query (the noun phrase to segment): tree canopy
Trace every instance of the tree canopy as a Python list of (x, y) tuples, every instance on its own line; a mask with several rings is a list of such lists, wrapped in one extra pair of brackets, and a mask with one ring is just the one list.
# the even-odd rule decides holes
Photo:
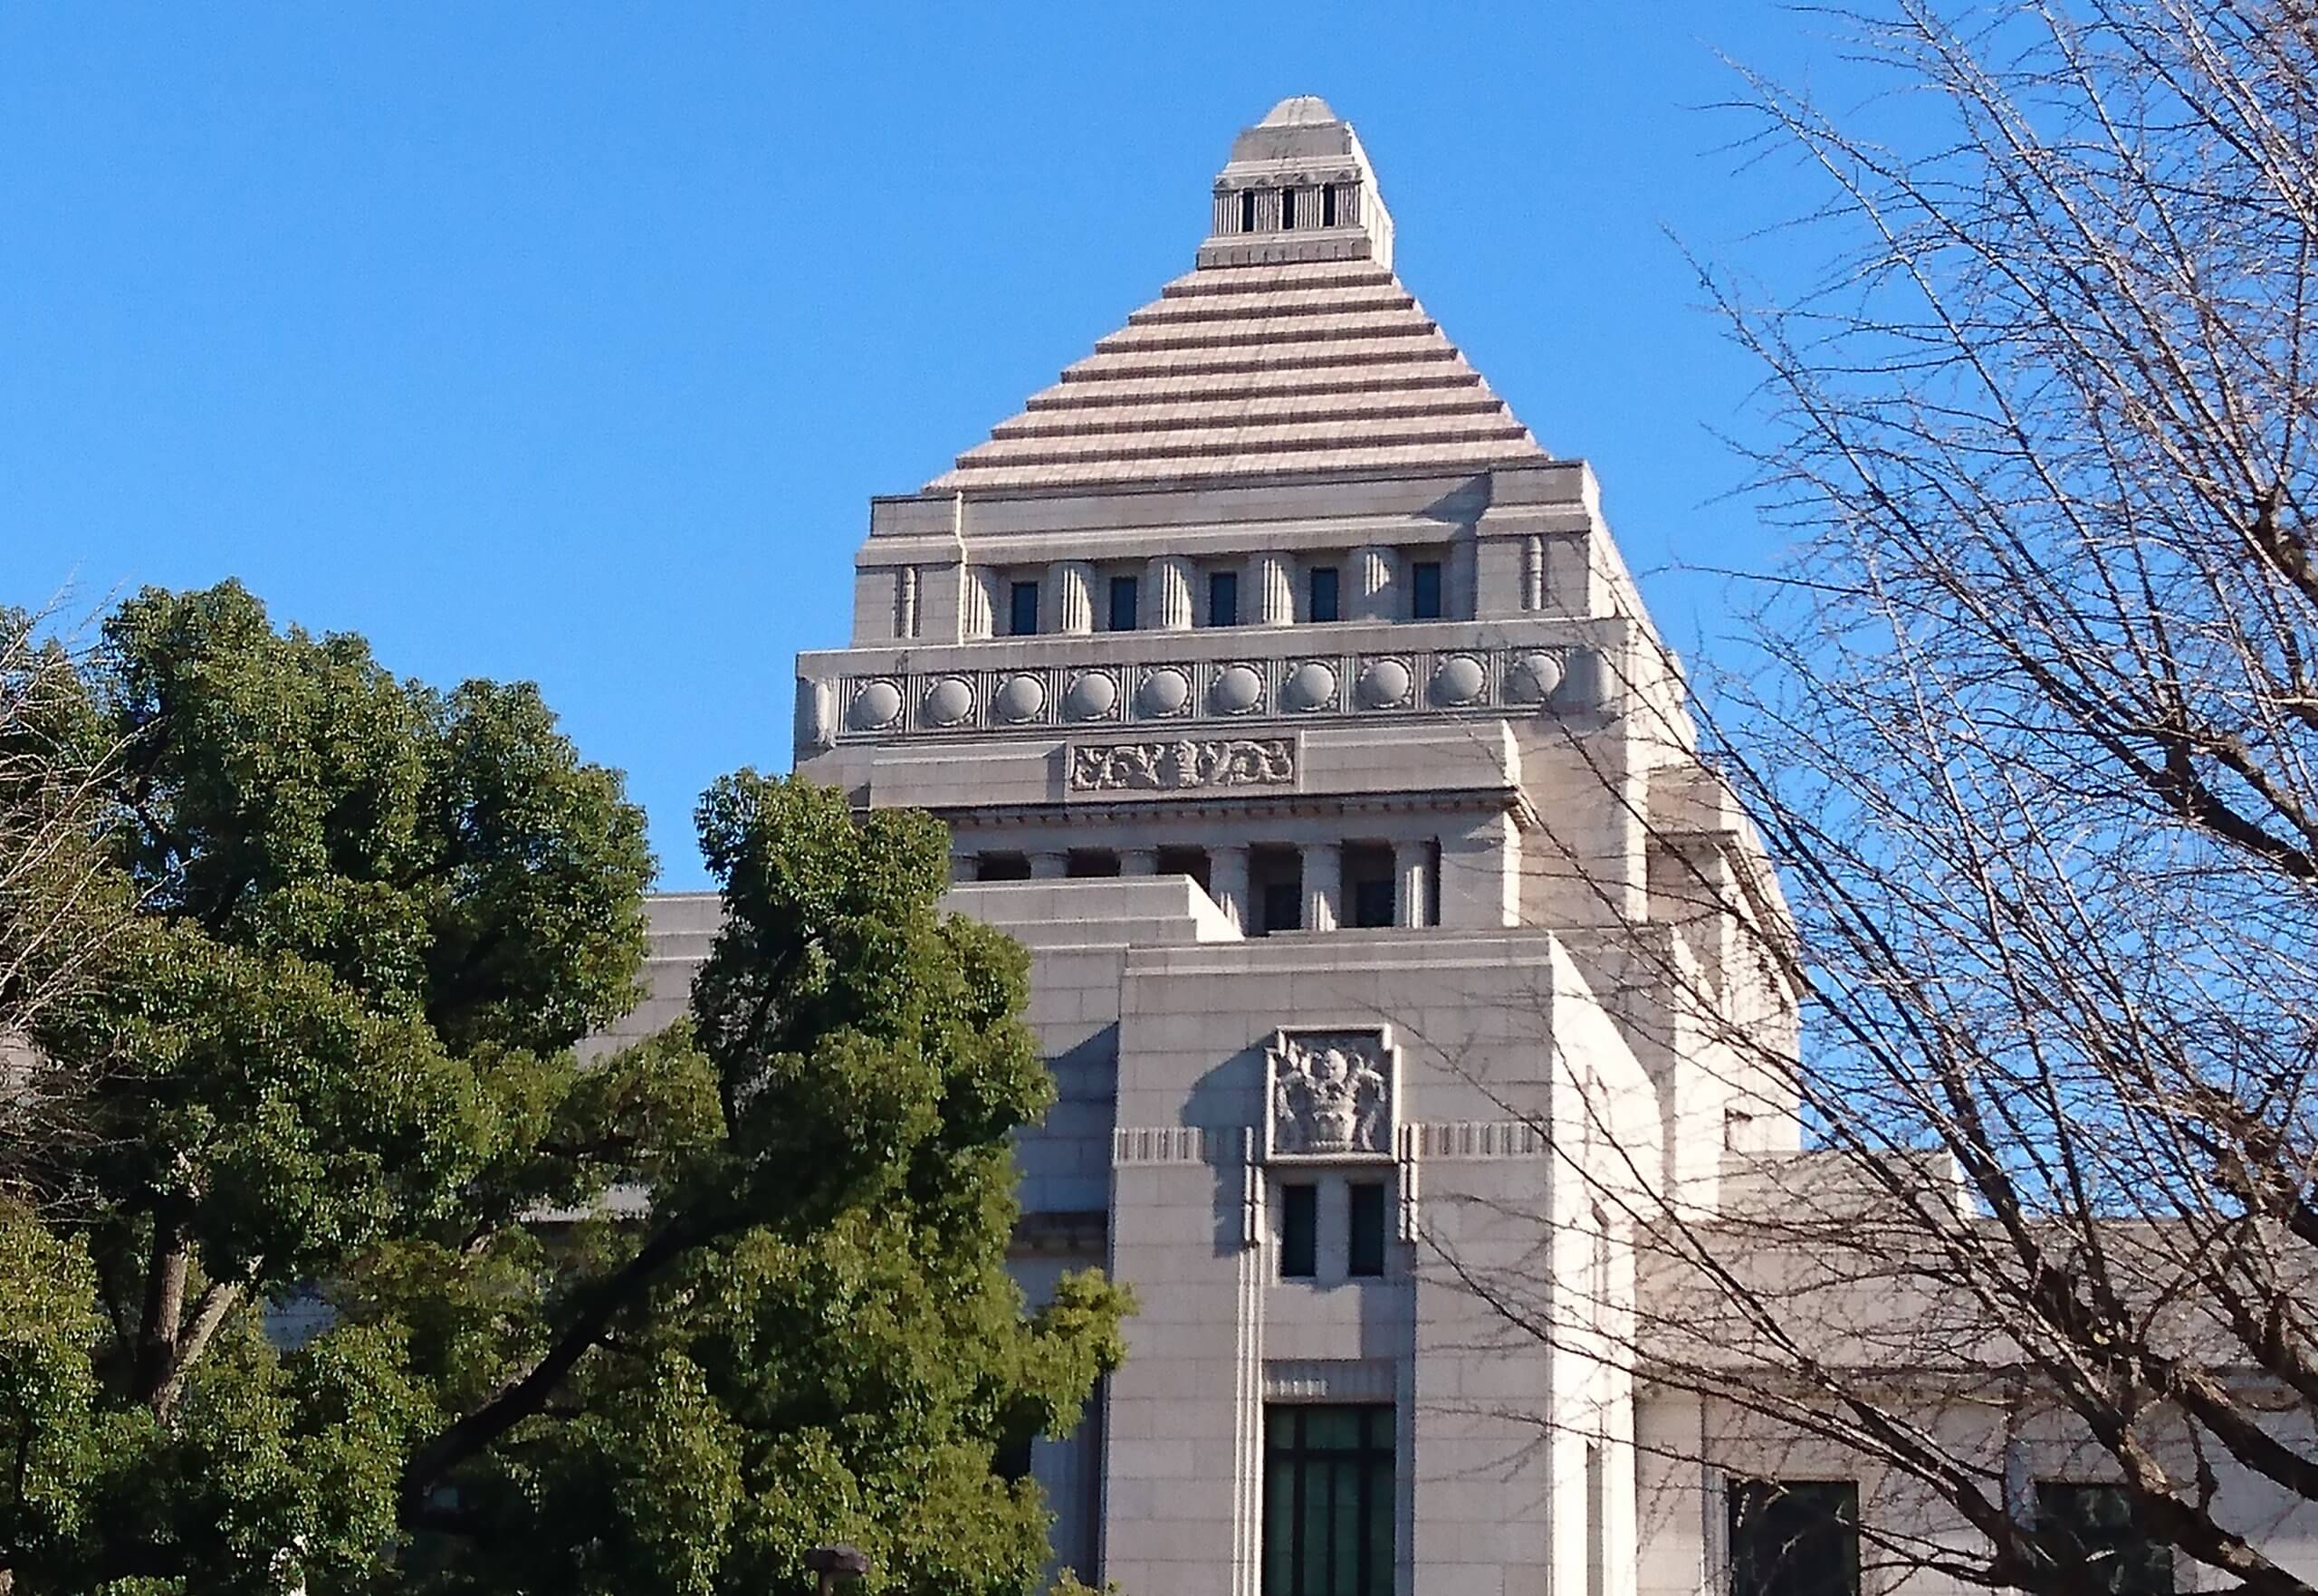
[[(872, 1550), (872, 1590), (1018, 1592), (1037, 1579), (1046, 1524), (1035, 1488), (993, 1469), (1001, 1449), (1072, 1421), (1097, 1373), (1117, 1359), (1119, 1296), (1097, 1276), (1074, 1277), (1033, 1314), (1001, 1269), (1014, 1213), (1008, 1132), (1043, 1110), (1051, 1085), (1020, 1018), (1023, 957), (994, 932), (938, 913), (947, 844), (925, 817), (850, 813), (840, 795), (742, 771), (710, 791), (699, 821), (728, 912), (686, 1021), (600, 1057), (574, 1051), (636, 1003), (651, 860), (617, 774), (580, 760), (532, 687), (471, 681), (447, 693), (391, 676), (359, 638), (283, 629), (232, 583), (200, 593), (143, 592), (113, 613), (48, 734), (103, 750), (106, 857), (138, 911), (91, 981), (46, 1011), (34, 1031), (43, 1056), (77, 1082), (81, 1124), (56, 1179), (0, 1196), (0, 1443), (26, 1462), (0, 1486), (0, 1589), (30, 1591), (757, 1591), (810, 1589), (801, 1552), (834, 1536)], [(267, 1335), (267, 1307), (320, 1298), (305, 1340)]]

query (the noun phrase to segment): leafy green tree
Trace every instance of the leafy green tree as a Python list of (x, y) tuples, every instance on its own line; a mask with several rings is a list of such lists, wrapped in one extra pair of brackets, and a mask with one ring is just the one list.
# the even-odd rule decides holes
[[(27, 1463), (0, 1483), (0, 1591), (31, 1592), (709, 1591), (801, 1589), (800, 1552), (832, 1533), (873, 1548), (884, 1590), (1022, 1591), (1045, 1554), (1036, 1492), (992, 1475), (999, 1448), (1069, 1421), (1097, 1371), (1117, 1358), (1116, 1297), (1098, 1278), (1075, 1280), (1031, 1315), (1000, 1268), (1012, 1213), (1006, 1138), (1050, 1089), (1018, 1010), (1021, 956), (1000, 937), (937, 914), (943, 840), (923, 817), (851, 817), (837, 795), (742, 774), (703, 803), (703, 831), (732, 908), (689, 1025), (584, 1064), (572, 1046), (631, 1008), (644, 948), (642, 820), (613, 773), (580, 760), (532, 687), (470, 683), (447, 694), (388, 675), (357, 638), (280, 630), (231, 583), (199, 594), (142, 593), (112, 616), (60, 728), (108, 747), (106, 846), (141, 913), (110, 945), (101, 980), (54, 1008), (36, 1031), (44, 1055), (81, 1078), (91, 1132), (71, 1150), (69, 1176), (0, 1211), (0, 1444)], [(263, 1311), (321, 1283), (333, 1316), (294, 1350), (268, 1340)]]

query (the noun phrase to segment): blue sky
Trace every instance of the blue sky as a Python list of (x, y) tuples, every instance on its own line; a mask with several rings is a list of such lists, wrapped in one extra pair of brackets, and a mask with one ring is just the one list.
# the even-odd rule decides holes
[(700, 788), (733, 767), (787, 768), (793, 652), (844, 641), (848, 567), (873, 493), (913, 491), (1190, 263), (1231, 135), (1286, 93), (1319, 92), (1360, 129), (1395, 217), (1403, 277), (1551, 452), (1594, 462), (1613, 525), (1670, 637), (1713, 653), (1725, 588), (1682, 565), (1759, 565), (1776, 552), (1731, 491), (1745, 469), (1716, 434), (1746, 431), (1753, 371), (1705, 310), (1676, 243), (1772, 277), (1802, 265), (1758, 233), (1796, 208), (1780, 171), (1743, 168), (1722, 51), (1794, 82), (1831, 72), (1834, 53), (1807, 16), (1748, 0), (1501, 6), (496, 5), (169, 8), (21, 0), (0, 10), (0, 602), (39, 604), (62, 588), (84, 610), (144, 583), (189, 587), (238, 575), (285, 620), (367, 634), (390, 668), (445, 683), (471, 674), (538, 680), (588, 755), (622, 768), (650, 814), (666, 885), (703, 883), (688, 817)]

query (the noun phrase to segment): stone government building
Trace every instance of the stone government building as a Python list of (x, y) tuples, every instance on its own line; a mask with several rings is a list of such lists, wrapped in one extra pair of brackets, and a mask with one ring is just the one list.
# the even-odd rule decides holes
[[(1319, 99), (1290, 98), (1235, 139), (1193, 266), (921, 492), (872, 500), (849, 646), (800, 656), (796, 769), (869, 805), (930, 808), (952, 827), (957, 910), (1006, 929), (1033, 951), (1031, 1013), (1061, 1086), (1048, 1123), (1022, 1137), (1018, 1275), (1034, 1296), (1062, 1269), (1099, 1263), (1140, 1293), (1129, 1357), (1073, 1437), (1035, 1448), (1060, 1563), (1141, 1596), (1481, 1596), (1858, 1591), (1854, 1467), (1743, 1437), (1702, 1457), (1700, 1406), (1570, 1350), (1629, 1333), (1636, 1270), (1597, 1194), (1624, 1179), (1662, 1183), (1704, 1209), (1800, 1150), (1792, 1098), (1735, 1036), (1775, 1057), (1795, 1046), (1796, 1003), (1754, 941), (1785, 915), (1760, 847), (1694, 752), (1680, 681), (1608, 535), (1589, 469), (1544, 451), (1396, 277), (1392, 222), (1361, 141)], [(717, 918), (713, 895), (656, 901), (655, 999), (623, 1028), (642, 1034), (678, 1013)], [(1795, 1524), (1737, 1507), (1780, 1475), (1838, 1506), (1800, 1534), (1804, 1573), (1766, 1583), (1748, 1534), (1791, 1535)], [(1515, 1335), (1442, 1261), (1527, 1282), (1561, 1329), (1557, 1349)]]

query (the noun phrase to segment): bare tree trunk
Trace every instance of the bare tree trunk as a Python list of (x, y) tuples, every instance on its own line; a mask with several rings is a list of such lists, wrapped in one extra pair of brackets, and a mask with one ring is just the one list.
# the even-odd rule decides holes
[(147, 1274), (145, 1300), (140, 1318), (136, 1373), (136, 1397), (166, 1419), (164, 1393), (170, 1389), (177, 1360), (178, 1342), (191, 1260), (190, 1250), (180, 1228), (157, 1217)]

